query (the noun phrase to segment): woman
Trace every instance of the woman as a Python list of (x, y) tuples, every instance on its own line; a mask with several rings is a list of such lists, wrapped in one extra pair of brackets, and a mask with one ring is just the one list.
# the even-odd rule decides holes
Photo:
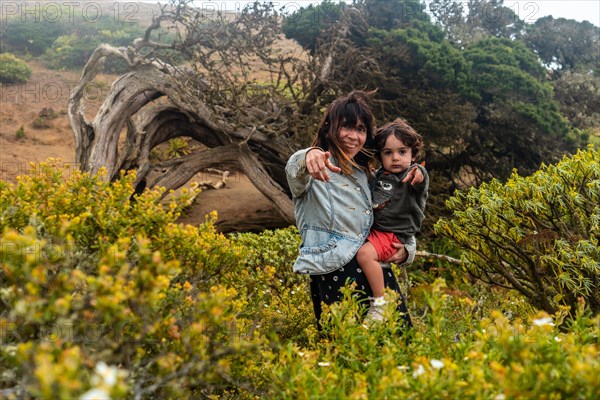
[[(295, 272), (310, 275), (310, 290), (317, 323), (320, 330), (321, 303), (330, 304), (340, 300), (342, 296), (340, 290), (348, 281), (355, 282), (357, 289), (364, 292), (366, 298), (373, 295), (365, 276), (356, 260), (356, 254), (368, 235), (373, 221), (370, 184), (372, 179), (370, 164), (373, 152), (374, 117), (364, 98), (368, 94), (356, 91), (337, 99), (328, 107), (322, 120), (312, 147), (298, 151), (290, 157), (286, 167), (286, 175), (293, 197), (297, 225), (302, 239), (299, 256), (293, 267)], [(396, 243), (397, 253), (386, 261), (405, 264), (412, 262), (416, 248), (415, 242)], [(384, 273), (385, 286), (400, 294), (399, 311), (403, 312), (405, 323), (412, 326), (398, 283), (391, 269), (387, 267)]]

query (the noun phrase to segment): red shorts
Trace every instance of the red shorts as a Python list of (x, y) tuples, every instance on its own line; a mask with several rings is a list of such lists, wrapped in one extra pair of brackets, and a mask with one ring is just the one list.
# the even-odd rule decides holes
[(380, 262), (386, 260), (396, 253), (399, 250), (392, 246), (392, 243), (401, 243), (394, 233), (390, 232), (384, 232), (373, 229), (371, 229), (370, 233), (367, 239), (374, 247), (376, 251)]

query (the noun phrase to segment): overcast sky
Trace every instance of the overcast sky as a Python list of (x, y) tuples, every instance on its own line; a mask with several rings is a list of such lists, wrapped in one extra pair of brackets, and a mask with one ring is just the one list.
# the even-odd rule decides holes
[[(552, 15), (555, 19), (560, 17), (582, 21), (586, 20), (600, 27), (600, 0), (523, 0), (517, 1), (509, 0), (505, 0), (504, 5), (514, 11), (522, 20), (532, 23), (539, 18), (549, 15)], [(235, 11), (246, 4), (254, 2), (249, 0), (194, 0), (196, 6), (208, 8), (213, 10), (215, 6), (218, 10)], [(311, 0), (271, 0), (276, 6), (276, 10), (284, 6), (288, 9), (294, 10), (312, 3), (319, 3), (319, 1)], [(143, 1), (156, 3), (156, 0), (143, 0)], [(165, 2), (165, 0), (160, 0), (160, 2)]]

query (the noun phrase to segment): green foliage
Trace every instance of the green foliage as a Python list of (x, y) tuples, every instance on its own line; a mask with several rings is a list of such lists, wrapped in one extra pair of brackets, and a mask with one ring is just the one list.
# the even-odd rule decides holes
[(159, 204), (160, 190), (148, 191), (132, 199), (134, 175), (127, 175), (112, 184), (104, 182), (102, 176), (92, 177), (73, 170), (42, 164), (28, 176), (20, 177), (16, 185), (2, 184), (0, 199), (2, 242), (0, 247), (3, 267), (0, 277), (2, 313), (0, 319), (3, 328), (0, 383), (3, 388), (19, 387), (21, 395), (49, 398), (75, 398), (96, 384), (92, 371), (103, 363), (117, 367), (136, 384), (129, 386), (122, 377), (106, 391), (116, 398), (132, 398), (136, 393), (145, 397), (186, 398), (205, 390), (220, 390), (231, 379), (241, 382), (245, 380), (229, 363), (251, 351), (262, 339), (253, 337), (247, 330), (248, 321), (244, 318), (236, 319), (246, 301), (238, 297), (235, 289), (224, 287), (218, 283), (220, 277), (231, 271), (243, 257), (240, 249), (214, 230), (210, 222), (199, 228), (178, 225), (173, 222), (190, 196), (164, 207)]
[(77, 69), (83, 67), (93, 52), (95, 48), (99, 43), (97, 39), (91, 36), (80, 37), (75, 34), (70, 34), (61, 36), (55, 40), (51, 47), (45, 53), (43, 59), (48, 68), (61, 70), (68, 69)]
[(537, 20), (534, 24), (528, 26), (523, 41), (536, 53), (546, 66), (556, 72), (555, 76), (559, 77), (563, 72), (573, 71), (586, 73), (597, 69), (600, 61), (600, 55), (597, 50), (599, 45), (598, 28), (588, 21), (581, 22), (562, 18), (555, 19), (550, 15)]
[[(0, 392), (4, 398), (78, 398), (83, 394), (104, 398), (180, 399), (189, 398), (255, 399), (370, 398), (552, 398), (594, 398), (600, 391), (596, 373), (598, 369), (598, 317), (593, 319), (582, 301), (577, 304), (567, 325), (565, 309), (556, 314), (532, 313), (518, 294), (462, 281), (457, 270), (452, 288), (442, 280), (425, 276), (411, 289), (409, 307), (416, 327), (407, 333), (399, 324), (396, 310), (385, 310), (391, 322), (367, 330), (360, 324), (364, 307), (354, 299), (352, 286), (344, 290), (345, 300), (325, 309), (323, 336), (316, 332), (307, 278), (292, 273), (291, 266), (301, 242), (296, 228), (224, 236), (214, 231), (214, 214), (199, 228), (173, 223), (193, 196), (188, 193), (166, 205), (160, 205), (162, 190), (148, 190), (132, 198), (134, 175), (124, 175), (113, 183), (106, 182), (103, 175), (92, 177), (51, 160), (34, 168), (14, 184), (0, 183), (0, 311)], [(503, 311), (492, 311), (500, 303)]]
[(54, 22), (54, 16), (48, 14), (45, 18), (41, 18), (36, 21), (35, 18), (24, 20), (20, 18), (10, 19), (0, 22), (5, 26), (2, 26), (2, 50), (22, 54), (28, 54), (36, 57), (42, 55), (47, 49), (51, 47), (53, 42), (66, 31), (67, 27), (60, 23)]
[(0, 56), (0, 83), (22, 83), (27, 81), (30, 77), (32, 72), (26, 62), (9, 53), (2, 53)]
[(345, 2), (333, 2), (330, 0), (326, 0), (315, 6), (311, 4), (306, 7), (302, 7), (291, 15), (287, 16), (282, 26), (283, 32), (287, 38), (296, 40), (303, 48), (311, 52), (315, 52), (320, 32), (338, 21), (345, 6)]
[(25, 138), (25, 131), (23, 126), (20, 126), (17, 130), (15, 134), (15, 136), (17, 139), (21, 139)]
[(600, 127), (600, 109), (598, 105), (600, 102), (600, 80), (591, 73), (564, 72), (559, 79), (552, 81), (556, 100), (560, 105), (561, 112), (568, 120), (572, 127), (580, 129), (586, 129)]
[[(105, 15), (93, 24), (80, 21), (72, 26), (60, 36), (56, 38), (46, 51), (43, 58), (49, 68), (54, 69), (79, 69), (83, 67), (97, 46), (102, 43), (106, 43), (117, 46), (124, 46), (130, 44), (134, 39), (143, 35), (142, 27), (137, 24), (133, 24), (122, 21), (117, 21)], [(122, 60), (110, 60), (105, 64), (105, 73), (123, 73), (126, 69), (126, 63)]]
[(600, 312), (600, 250), (598, 241), (600, 236), (600, 151), (591, 147), (554, 165), (545, 166), (533, 175), (525, 178), (514, 173), (505, 185), (496, 180), (479, 187), (457, 192), (446, 204), (453, 213), (453, 219), (441, 219), (436, 225), (437, 232), (451, 238), (464, 250), (462, 257), (468, 271), (482, 280), (508, 286), (520, 292), (535, 306), (552, 314), (565, 306), (575, 310), (579, 298), (583, 298), (595, 314)]
[[(470, 313), (471, 300), (446, 294), (444, 281), (439, 280), (424, 291), (428, 315), (409, 337), (400, 336), (401, 328), (393, 320), (384, 327), (366, 330), (357, 321), (360, 308), (347, 291), (345, 302), (330, 307), (326, 324), (329, 340), (324, 340), (315, 348), (302, 348), (291, 344), (284, 350), (273, 368), (277, 397), (283, 399), (310, 399), (317, 398), (338, 399), (391, 398), (414, 399), (443, 399), (546, 398), (594, 398), (600, 391), (600, 386), (596, 377), (598, 345), (592, 336), (598, 332), (597, 319), (591, 319), (581, 307), (574, 318), (575, 334), (559, 333), (554, 326), (561, 316), (553, 318), (543, 313), (523, 319), (518, 318), (511, 320), (498, 311), (491, 312), (485, 319), (473, 319)], [(463, 310), (456, 314), (448, 314), (452, 310)]]
[(390, 30), (396, 28), (408, 26), (420, 21), (429, 22), (430, 20), (429, 16), (425, 11), (425, 4), (418, 0), (364, 0), (362, 3), (366, 12), (367, 19), (370, 26), (379, 29)]
[(561, 115), (558, 103), (554, 99), (551, 85), (545, 78), (545, 73), (534, 54), (521, 43), (505, 39), (492, 38), (477, 42), (465, 50), (464, 57), (472, 66), (470, 77), (470, 89), (463, 94), (478, 106), (477, 130), (470, 143), (471, 147), (469, 152), (480, 159), (477, 168), (484, 170), (492, 176), (505, 179), (515, 167), (525, 174), (535, 171), (542, 162), (552, 162), (567, 151), (572, 151), (582, 143), (570, 143), (567, 138), (568, 126), (566, 119)]
[(459, 51), (444, 40), (442, 31), (437, 27), (427, 22), (423, 23), (416, 21), (414, 26), (401, 29), (387, 30), (374, 29), (370, 31), (369, 43), (375, 48), (376, 53), (384, 55), (383, 61), (388, 65), (394, 66), (393, 74), (403, 81), (405, 85), (415, 87), (425, 85), (438, 88), (460, 89), (467, 90), (466, 85), (469, 78), (470, 66), (465, 60)]
[(189, 154), (188, 141), (183, 138), (180, 137), (169, 140), (167, 144), (166, 155), (169, 158), (175, 158), (183, 156)]

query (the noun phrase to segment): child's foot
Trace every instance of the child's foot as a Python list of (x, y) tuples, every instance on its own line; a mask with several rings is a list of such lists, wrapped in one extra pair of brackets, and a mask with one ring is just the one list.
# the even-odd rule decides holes
[(383, 296), (381, 297), (371, 298), (371, 304), (366, 316), (362, 324), (367, 328), (376, 323), (384, 322), (385, 318), (384, 313), (384, 305), (387, 303)]

